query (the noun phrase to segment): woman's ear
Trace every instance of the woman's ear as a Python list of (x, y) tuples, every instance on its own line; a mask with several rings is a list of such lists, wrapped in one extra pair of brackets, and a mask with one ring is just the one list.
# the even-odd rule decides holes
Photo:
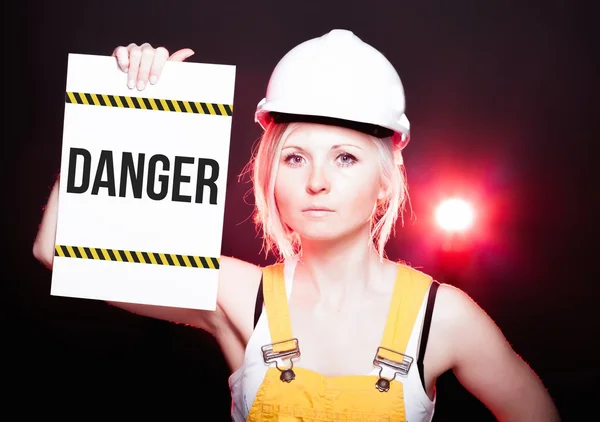
[(380, 186), (377, 198), (380, 201), (384, 200), (388, 194), (388, 190), (389, 191), (388, 187), (383, 184), (380, 184)]
[(393, 155), (394, 153), (394, 163), (398, 166), (402, 166), (403, 164), (403, 158), (402, 153), (400, 149), (395, 149)]

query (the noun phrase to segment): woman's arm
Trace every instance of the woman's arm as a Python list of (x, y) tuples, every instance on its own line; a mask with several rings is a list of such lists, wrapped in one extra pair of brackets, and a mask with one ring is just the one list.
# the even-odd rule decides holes
[[(251, 331), (253, 304), (261, 274), (261, 268), (247, 262), (228, 257), (221, 257), (219, 273), (219, 287), (217, 295), (217, 311), (208, 311), (117, 302), (108, 303), (136, 314), (199, 327), (218, 337), (220, 333), (226, 332)], [(128, 74), (127, 82), (131, 89), (143, 90), (147, 83), (157, 83), (167, 60), (182, 61), (194, 53), (189, 49), (182, 49), (170, 55), (164, 47), (153, 48), (150, 44), (145, 43), (140, 46), (133, 44), (117, 47), (113, 53), (121, 70)], [(49, 269), (53, 268), (56, 232), (60, 177), (58, 177), (53, 186), (47, 201), (33, 246), (33, 256)]]
[(443, 284), (439, 290), (436, 305), (436, 310), (433, 323), (441, 325), (444, 332), (444, 343), (449, 345), (451, 368), (461, 384), (487, 407), (499, 421), (558, 422), (560, 418), (556, 407), (541, 380), (532, 370), (514, 351), (501, 331), (489, 316), (469, 297), (459, 289)]
[[(116, 302), (108, 302), (111, 304), (118, 307), (140, 315), (191, 325), (204, 329), (214, 334), (221, 318), (221, 309), (217, 309), (217, 312), (158, 306)], [(47, 202), (44, 208), (43, 214), (33, 246), (33, 256), (47, 268), (52, 270), (53, 266), (57, 221), (57, 215), (60, 177), (57, 179), (53, 186)], [(228, 266), (225, 262), (225, 268), (224, 272), (227, 273)], [(221, 272), (219, 280), (223, 279)]]

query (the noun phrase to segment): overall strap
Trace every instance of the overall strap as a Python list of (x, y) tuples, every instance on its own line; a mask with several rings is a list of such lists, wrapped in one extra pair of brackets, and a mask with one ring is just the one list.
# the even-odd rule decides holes
[(272, 344), (272, 351), (277, 353), (296, 348), (292, 341), (293, 337), (284, 274), (284, 265), (280, 263), (263, 268), (263, 292), (264, 302)]
[(431, 277), (419, 271), (403, 265), (399, 265), (393, 294), (381, 346), (376, 357), (394, 362), (404, 363), (407, 372), (413, 360), (418, 357), (404, 356), (418, 313), (432, 281)]

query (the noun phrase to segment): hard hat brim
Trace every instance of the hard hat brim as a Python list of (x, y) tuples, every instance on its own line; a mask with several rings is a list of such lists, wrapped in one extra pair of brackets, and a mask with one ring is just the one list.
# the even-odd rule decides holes
[(402, 149), (407, 145), (410, 138), (409, 129), (409, 122), (405, 115), (402, 116), (401, 124), (396, 124), (394, 128), (389, 125), (384, 126), (374, 123), (362, 121), (346, 119), (329, 115), (324, 113), (321, 114), (281, 110), (285, 107), (274, 107), (264, 99), (258, 104), (255, 116), (255, 120), (265, 131), (271, 122), (277, 123), (308, 122), (326, 124), (348, 128), (356, 130), (378, 138), (382, 138), (391, 137), (398, 148)]

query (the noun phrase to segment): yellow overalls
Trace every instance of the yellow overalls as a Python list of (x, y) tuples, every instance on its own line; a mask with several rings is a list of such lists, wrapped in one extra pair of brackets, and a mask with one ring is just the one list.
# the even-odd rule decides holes
[(282, 264), (276, 264), (263, 269), (263, 292), (272, 344), (262, 347), (264, 362), (270, 364), (248, 415), (248, 422), (297, 421), (406, 421), (403, 384), (395, 379), (407, 375), (414, 358), (404, 354), (416, 317), (432, 280), (429, 276), (403, 265), (399, 265), (393, 294), (381, 346), (375, 352), (374, 365), (380, 368), (379, 375), (324, 376), (314, 371), (294, 366), (292, 361), (300, 356), (299, 341), (293, 337), (289, 312)]

